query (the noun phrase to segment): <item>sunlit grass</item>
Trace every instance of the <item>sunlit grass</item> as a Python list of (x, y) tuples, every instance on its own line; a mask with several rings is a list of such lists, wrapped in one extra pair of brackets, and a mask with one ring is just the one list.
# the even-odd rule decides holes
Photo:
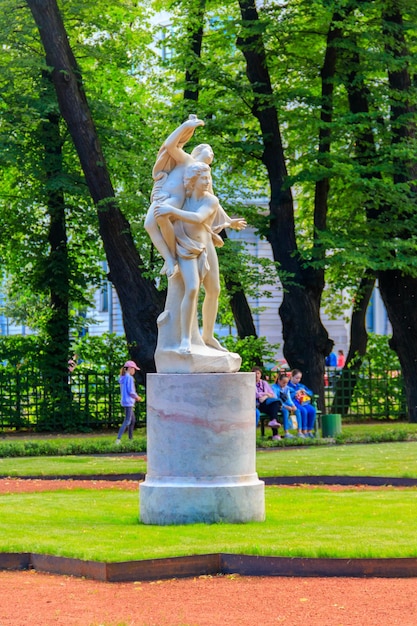
[[(417, 442), (400, 442), (379, 444), (309, 447), (257, 451), (257, 471), (260, 476), (284, 476), (331, 475), (378, 476), (417, 478)], [(54, 476), (77, 475), (119, 474), (146, 473), (146, 456), (111, 455), (83, 456), (45, 457), (24, 457), (0, 458), (0, 476)]]
[(275, 451), (257, 451), (257, 470), (260, 476), (308, 476), (335, 475), (400, 477), (417, 478), (417, 442), (400, 442), (392, 443), (299, 448), (283, 449)]
[(131, 474), (142, 473), (146, 472), (146, 456), (141, 456), (107, 455), (83, 456), (23, 457), (0, 458), (0, 476), (8, 476), (12, 477), (23, 476), (57, 476), (76, 475), (121, 474), (127, 473)]
[(299, 557), (338, 557), (342, 558), (377, 557), (417, 557), (417, 545), (415, 541), (415, 519), (417, 511), (417, 489), (401, 489), (385, 488), (377, 490), (346, 489), (330, 490), (322, 487), (308, 488), (290, 488), (268, 487), (266, 491), (267, 518), (264, 523), (166, 526), (147, 526), (139, 523), (138, 493), (129, 491), (96, 491), (84, 490), (4, 495), (0, 497), (0, 552), (31, 552), (103, 561), (119, 561), (169, 557), (220, 552)]

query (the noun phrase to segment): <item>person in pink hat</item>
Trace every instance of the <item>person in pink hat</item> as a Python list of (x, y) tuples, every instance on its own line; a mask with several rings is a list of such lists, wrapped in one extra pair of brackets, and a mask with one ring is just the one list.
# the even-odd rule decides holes
[(121, 393), (121, 405), (124, 407), (125, 415), (124, 421), (119, 430), (116, 441), (117, 446), (121, 444), (121, 438), (126, 429), (128, 429), (128, 435), (130, 440), (133, 439), (133, 433), (135, 422), (134, 408), (135, 402), (142, 401), (142, 399), (136, 392), (134, 377), (135, 371), (139, 371), (140, 369), (133, 360), (128, 360), (120, 370), (119, 382)]

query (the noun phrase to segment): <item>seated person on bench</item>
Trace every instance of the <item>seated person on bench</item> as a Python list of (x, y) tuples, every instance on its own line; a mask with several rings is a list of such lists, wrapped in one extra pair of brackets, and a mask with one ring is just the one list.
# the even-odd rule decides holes
[(295, 415), (297, 420), (299, 437), (305, 437), (302, 433), (301, 416), (294, 403), (291, 397), (289, 387), (288, 389), (289, 376), (285, 373), (279, 373), (276, 377), (275, 381), (271, 386), (278, 399), (280, 399), (282, 404), (281, 410), (283, 419), (284, 433), (284, 438), (294, 438), (294, 435), (288, 432), (293, 428), (292, 421), (290, 417), (290, 413)]
[(281, 425), (277, 420), (278, 411), (281, 409), (281, 403), (276, 396), (271, 387), (265, 380), (262, 380), (262, 372), (261, 368), (256, 366), (251, 369), (256, 375), (256, 400), (257, 408), (263, 413), (267, 414), (271, 419), (268, 424), (272, 429), (273, 436), (272, 440), (278, 440), (282, 438), (278, 435), (278, 429)]
[(316, 418), (316, 408), (311, 403), (311, 399), (313, 398), (314, 392), (301, 383), (302, 373), (299, 369), (292, 370), (290, 380), (288, 384), (292, 400), (299, 411), (301, 415), (302, 427), (302, 432), (305, 438), (306, 437), (314, 438), (314, 429)]

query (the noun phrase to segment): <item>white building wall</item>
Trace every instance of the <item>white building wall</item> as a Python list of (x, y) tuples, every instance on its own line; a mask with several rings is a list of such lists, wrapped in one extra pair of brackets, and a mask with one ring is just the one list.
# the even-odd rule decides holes
[(118, 335), (123, 335), (124, 333), (121, 308), (116, 291), (108, 280), (105, 288), (107, 291), (107, 298), (103, 298), (103, 289), (97, 290), (94, 297), (94, 307), (87, 310), (87, 318), (96, 321), (88, 327), (88, 334), (92, 336), (99, 336), (105, 333), (114, 333)]

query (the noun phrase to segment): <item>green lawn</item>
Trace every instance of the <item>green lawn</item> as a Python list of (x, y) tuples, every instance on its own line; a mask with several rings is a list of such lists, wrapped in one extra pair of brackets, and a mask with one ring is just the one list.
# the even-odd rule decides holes
[(9, 476), (13, 477), (24, 476), (54, 476), (77, 475), (109, 474), (130, 473), (144, 473), (146, 470), (146, 457), (142, 456), (103, 456), (99, 455), (97, 456), (16, 457), (8, 458), (0, 458), (0, 476)]
[[(170, 526), (146, 526), (139, 523), (138, 492), (87, 489), (30, 494), (8, 494), (0, 497), (0, 552), (31, 552), (106, 561), (121, 561), (220, 552), (303, 557), (417, 557), (414, 526), (417, 512), (417, 489), (327, 489), (323, 487), (266, 487), (267, 518), (264, 523)], [(275, 476), (332, 475), (417, 477), (417, 441), (358, 445), (338, 445), (279, 448), (257, 451), (257, 471), (260, 476)], [(115, 455), (98, 455), (23, 457), (0, 458), (0, 474), (11, 476), (74, 475), (146, 472), (146, 456), (120, 454)]]
[[(362, 445), (314, 446), (295, 448), (276, 448), (266, 451), (258, 450), (257, 455), (257, 472), (261, 476), (345, 475), (360, 476), (417, 477), (417, 441)], [(44, 476), (134, 473), (146, 473), (146, 456), (98, 455), (96, 456), (22, 457), (0, 458), (0, 476)]]
[(137, 492), (80, 490), (27, 494), (2, 495), (0, 499), (0, 552), (31, 552), (103, 561), (121, 561), (220, 552), (300, 557), (339, 557), (343, 558), (400, 557), (417, 557), (417, 545), (415, 541), (415, 519), (417, 511), (417, 489), (351, 490), (347, 489), (329, 490), (322, 487), (306, 488), (296, 487), (290, 488), (266, 487), (267, 520), (263, 523), (168, 526), (146, 526), (138, 523), (138, 496)]
[(260, 476), (310, 476), (331, 475), (376, 476), (417, 478), (417, 442), (412, 442), (404, 442), (361, 445), (353, 445), (280, 449), (276, 451), (257, 451), (257, 471)]

